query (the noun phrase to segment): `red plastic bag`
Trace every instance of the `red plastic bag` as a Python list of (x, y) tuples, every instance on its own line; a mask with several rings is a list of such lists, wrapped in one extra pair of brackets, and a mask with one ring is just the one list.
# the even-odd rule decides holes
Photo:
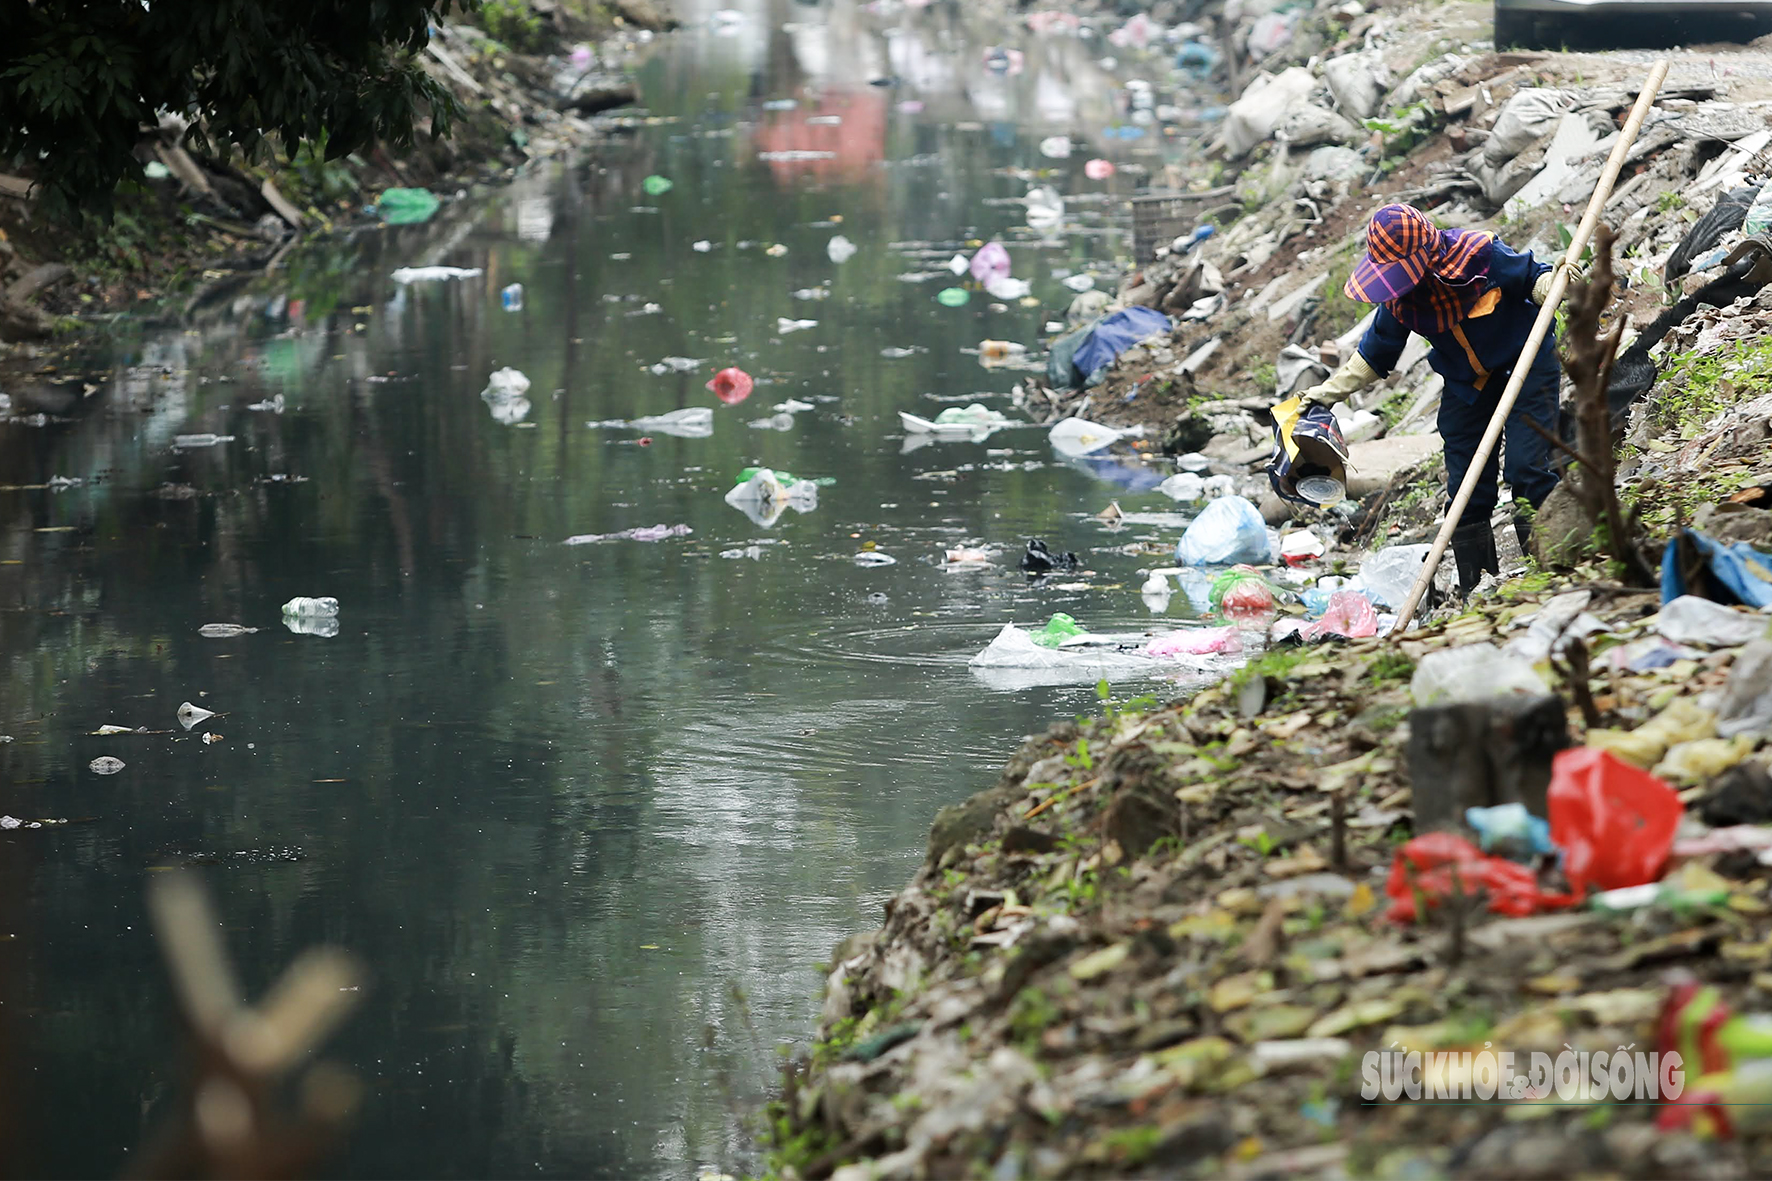
[(1552, 842), (1565, 851), (1564, 872), (1578, 897), (1590, 886), (1607, 890), (1650, 883), (1660, 878), (1684, 809), (1675, 791), (1660, 779), (1601, 750), (1583, 747), (1564, 750), (1554, 757), (1547, 804)]
[(753, 379), (744, 371), (735, 367), (729, 367), (719, 371), (706, 385), (721, 402), (728, 404), (736, 404), (748, 398), (753, 388)]
[(1466, 839), (1450, 832), (1432, 832), (1411, 839), (1397, 850), (1385, 892), (1393, 900), (1387, 916), (1395, 922), (1411, 922), (1417, 918), (1417, 897), (1430, 908), (1462, 891), (1467, 898), (1481, 891), (1487, 895), (1491, 912), (1521, 917), (1542, 909), (1565, 907), (1575, 902), (1574, 896), (1545, 892), (1539, 886), (1533, 869), (1500, 857), (1486, 855)]

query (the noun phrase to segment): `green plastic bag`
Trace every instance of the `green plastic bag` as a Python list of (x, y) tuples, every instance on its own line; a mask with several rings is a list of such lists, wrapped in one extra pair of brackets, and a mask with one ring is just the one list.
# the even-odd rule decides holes
[(1030, 634), (1034, 644), (1047, 648), (1058, 648), (1067, 639), (1086, 634), (1085, 630), (1070, 615), (1063, 613), (1054, 613), (1043, 628)]
[(645, 193), (652, 196), (658, 196), (668, 192), (674, 187), (672, 181), (665, 177), (656, 174), (647, 176), (642, 183), (642, 187)]
[(1273, 590), (1259, 574), (1251, 570), (1232, 568), (1219, 575), (1212, 583), (1209, 592), (1209, 599), (1214, 608), (1223, 611), (1249, 611), (1272, 610), (1275, 602)]
[(949, 307), (957, 307), (962, 306), (969, 302), (970, 294), (965, 289), (957, 287), (951, 287), (941, 290), (937, 295), (937, 300), (943, 305)]
[(439, 199), (428, 190), (417, 188), (391, 188), (384, 191), (377, 200), (376, 207), (384, 223), (391, 225), (417, 224), (427, 221), (435, 214), (440, 205)]

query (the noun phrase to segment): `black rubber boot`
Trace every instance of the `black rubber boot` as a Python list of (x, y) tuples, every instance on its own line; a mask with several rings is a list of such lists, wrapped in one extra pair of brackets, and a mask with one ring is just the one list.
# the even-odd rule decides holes
[(1533, 526), (1531, 518), (1523, 514), (1516, 514), (1513, 518), (1514, 529), (1520, 548), (1522, 557), (1529, 558), (1533, 556), (1532, 546)]
[(1484, 572), (1499, 573), (1499, 568), (1492, 529), (1488, 518), (1485, 516), (1477, 520), (1467, 520), (1460, 523), (1453, 533), (1450, 544), (1456, 563), (1460, 596), (1467, 597), (1481, 579)]

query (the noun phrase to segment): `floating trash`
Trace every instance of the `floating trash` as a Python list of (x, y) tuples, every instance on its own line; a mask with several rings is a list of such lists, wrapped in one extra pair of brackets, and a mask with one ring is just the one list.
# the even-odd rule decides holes
[(93, 772), (100, 775), (113, 775), (123, 770), (126, 765), (122, 760), (111, 756), (103, 756), (92, 760), (89, 764), (89, 769)]
[(199, 634), (207, 638), (228, 638), (255, 633), (258, 629), (254, 627), (248, 627), (235, 623), (214, 623), (204, 625), (199, 628)]
[(188, 731), (196, 725), (212, 717), (217, 716), (215, 712), (194, 705), (186, 700), (179, 706), (176, 717), (181, 726)]

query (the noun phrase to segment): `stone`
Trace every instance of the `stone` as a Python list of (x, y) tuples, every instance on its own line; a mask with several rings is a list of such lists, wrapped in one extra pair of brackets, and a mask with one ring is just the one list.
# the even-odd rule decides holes
[(1347, 490), (1350, 496), (1360, 497), (1385, 487), (1393, 477), (1414, 467), (1441, 450), (1443, 445), (1437, 434), (1406, 436), (1392, 436), (1349, 445)]
[(1544, 817), (1553, 755), (1570, 745), (1564, 702), (1555, 695), (1533, 696), (1511, 695), (1491, 700), (1417, 708), (1411, 712), (1407, 760), (1412, 789), (1415, 832), (1454, 827), (1462, 822), (1465, 808), (1521, 802), (1536, 816)]
[(1019, 787), (1000, 786), (976, 794), (961, 803), (944, 807), (938, 812), (932, 825), (928, 842), (927, 860), (931, 864), (940, 864), (946, 854), (978, 840), (990, 832), (997, 817), (1021, 792)]
[(1580, 561), (1593, 531), (1593, 523), (1567, 483), (1563, 482), (1556, 486), (1535, 514), (1532, 543), (1533, 555), (1542, 567), (1570, 570)]

